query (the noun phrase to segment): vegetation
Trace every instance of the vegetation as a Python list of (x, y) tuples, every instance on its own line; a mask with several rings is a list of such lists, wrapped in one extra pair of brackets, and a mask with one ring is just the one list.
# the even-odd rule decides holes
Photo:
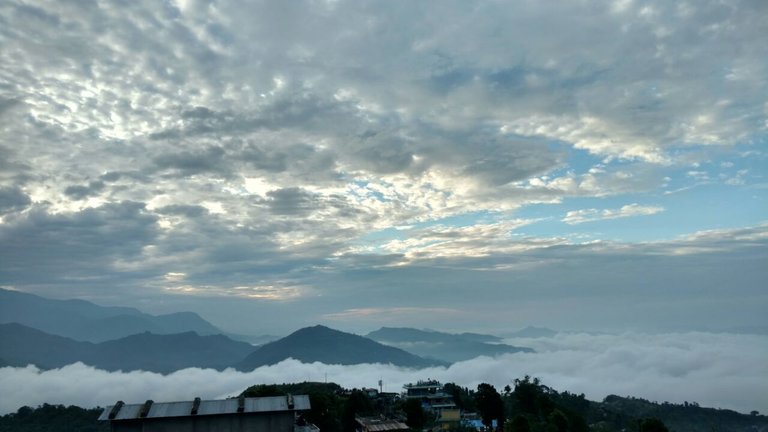
[(482, 419), (483, 424), (487, 427), (491, 427), (495, 419), (499, 426), (504, 424), (505, 416), (504, 402), (499, 394), (493, 386), (486, 383), (479, 384), (475, 396), (475, 402)]
[(0, 417), (0, 432), (106, 432), (110, 430), (108, 423), (96, 421), (103, 409), (99, 408), (85, 409), (75, 406), (51, 405), (45, 404), (36, 408), (26, 406), (22, 407), (15, 413), (8, 414)]

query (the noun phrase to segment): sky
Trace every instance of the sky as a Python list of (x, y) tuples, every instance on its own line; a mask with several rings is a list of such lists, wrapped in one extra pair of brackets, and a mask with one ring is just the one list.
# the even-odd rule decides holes
[(0, 286), (53, 298), (81, 298), (105, 305), (133, 306), (154, 314), (193, 310), (224, 330), (245, 334), (283, 334), (316, 322), (359, 333), (386, 325), (501, 332), (533, 324), (563, 329), (646, 332), (708, 330), (768, 326), (768, 9), (763, 0), (506, 2), (502, 1), (196, 1), (7, 0), (0, 3)]

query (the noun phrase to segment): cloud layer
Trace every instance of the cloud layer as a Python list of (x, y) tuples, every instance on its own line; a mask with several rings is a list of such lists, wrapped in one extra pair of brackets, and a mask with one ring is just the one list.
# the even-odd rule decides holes
[(489, 382), (500, 388), (527, 374), (541, 378), (544, 383), (560, 391), (583, 392), (589, 399), (600, 400), (608, 394), (641, 397), (660, 402), (698, 401), (702, 406), (727, 408), (745, 412), (755, 409), (764, 412), (768, 410), (768, 368), (764, 360), (768, 354), (768, 339), (764, 336), (701, 333), (649, 334), (628, 333), (618, 335), (561, 334), (551, 339), (515, 339), (514, 343), (534, 347), (538, 353), (519, 353), (493, 358), (482, 357), (443, 368), (409, 370), (387, 365), (366, 365), (346, 366), (302, 363), (291, 360), (245, 373), (228, 370), (221, 372), (208, 369), (185, 369), (165, 376), (150, 372), (111, 373), (76, 364), (49, 371), (41, 371), (33, 367), (0, 369), (1, 387), (18, 389), (0, 401), (0, 413), (12, 412), (24, 405), (35, 406), (42, 403), (74, 404), (86, 407), (107, 405), (119, 400), (136, 403), (149, 399), (157, 401), (187, 400), (195, 397), (212, 398), (233, 396), (253, 384), (328, 380), (346, 387), (375, 387), (379, 379), (383, 379), (385, 391), (400, 391), (403, 384), (420, 379), (432, 378), (472, 387), (482, 382)]

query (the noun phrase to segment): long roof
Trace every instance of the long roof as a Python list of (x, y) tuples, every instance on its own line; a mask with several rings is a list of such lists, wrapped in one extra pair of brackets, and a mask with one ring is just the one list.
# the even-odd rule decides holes
[[(253, 413), (310, 410), (310, 401), (308, 395), (293, 395), (293, 408), (289, 407), (289, 397), (285, 396), (249, 398), (244, 398), (242, 414)], [(159, 418), (192, 416), (194, 401), (181, 401), (179, 402), (160, 402), (151, 404), (145, 418)], [(241, 414), (238, 410), (240, 401), (236, 399), (212, 400), (200, 400), (195, 416), (234, 414)], [(124, 404), (111, 420), (109, 416), (115, 405), (106, 406), (98, 420), (107, 421), (139, 419), (142, 408), (146, 404)]]
[(410, 428), (405, 424), (396, 420), (371, 417), (355, 417), (356, 421), (367, 428), (370, 432), (381, 432), (405, 430)]

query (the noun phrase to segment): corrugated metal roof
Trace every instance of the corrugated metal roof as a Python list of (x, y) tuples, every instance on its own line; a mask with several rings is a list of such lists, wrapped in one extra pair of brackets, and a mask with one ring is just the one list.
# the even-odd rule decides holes
[(405, 424), (396, 420), (366, 417), (356, 417), (356, 421), (366, 429), (371, 432), (380, 432), (405, 430), (410, 428)]
[[(288, 406), (288, 398), (284, 396), (271, 397), (244, 398), (244, 413), (273, 412), (291, 410)], [(177, 417), (190, 416), (194, 401), (182, 401), (179, 402), (152, 403), (146, 418), (152, 418)], [(224, 400), (202, 400), (198, 408), (197, 416), (206, 415), (238, 414), (239, 399), (226, 399)], [(125, 420), (138, 418), (143, 404), (124, 404), (113, 420)], [(293, 395), (294, 406), (292, 410), (309, 410), (311, 407), (308, 395)], [(115, 405), (106, 406), (98, 420), (109, 420), (109, 414)]]

